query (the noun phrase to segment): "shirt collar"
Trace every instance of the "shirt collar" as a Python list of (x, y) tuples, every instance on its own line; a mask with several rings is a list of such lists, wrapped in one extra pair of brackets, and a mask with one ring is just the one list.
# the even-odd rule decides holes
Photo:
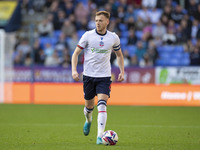
[(98, 33), (96, 29), (95, 30), (98, 35), (99, 35), (103, 36), (107, 34), (107, 29), (106, 32), (103, 34)]

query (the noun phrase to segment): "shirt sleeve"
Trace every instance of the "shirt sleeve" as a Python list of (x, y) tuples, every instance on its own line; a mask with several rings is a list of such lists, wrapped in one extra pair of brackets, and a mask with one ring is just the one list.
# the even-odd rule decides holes
[(88, 41), (87, 40), (87, 36), (88, 32), (85, 32), (82, 36), (80, 40), (79, 41), (77, 46), (82, 49), (84, 49), (87, 45)]
[(120, 50), (121, 46), (120, 48), (120, 40), (118, 36), (118, 35), (115, 34), (115, 44), (113, 46), (114, 51), (116, 51)]

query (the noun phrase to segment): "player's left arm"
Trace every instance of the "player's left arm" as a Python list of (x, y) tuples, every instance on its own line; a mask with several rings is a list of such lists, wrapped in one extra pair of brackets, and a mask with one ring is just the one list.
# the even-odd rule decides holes
[(121, 49), (121, 47), (119, 50), (115, 51), (116, 57), (117, 55), (117, 60), (120, 71), (120, 74), (118, 76), (118, 81), (120, 81), (120, 82), (124, 80), (124, 60), (123, 55)]

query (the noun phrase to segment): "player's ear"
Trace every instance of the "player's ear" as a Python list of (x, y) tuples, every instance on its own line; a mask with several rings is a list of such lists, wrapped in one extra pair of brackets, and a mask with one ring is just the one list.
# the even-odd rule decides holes
[(107, 19), (107, 26), (109, 23), (109, 19)]

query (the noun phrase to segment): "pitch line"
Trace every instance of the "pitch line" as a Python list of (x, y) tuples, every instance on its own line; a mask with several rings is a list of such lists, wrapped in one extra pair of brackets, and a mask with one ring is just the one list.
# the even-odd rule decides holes
[[(83, 125), (84, 124), (73, 123), (75, 124), (71, 123), (69, 124), (67, 123), (0, 123), (0, 126), (42, 126), (40, 127), (45, 126), (43, 127), (49, 126), (53, 126), (51, 127), (55, 126), (72, 127), (78, 127), (78, 126), (82, 127)], [(129, 124), (127, 125), (119, 124), (117, 125), (111, 125), (115, 127), (133, 128), (135, 127), (136, 128), (200, 128), (200, 126), (193, 126), (187, 125), (189, 126), (183, 125), (178, 126), (180, 125), (133, 125)]]
[(54, 123), (0, 123), (0, 126), (8, 126), (6, 125), (13, 126), (46, 126), (44, 127), (49, 126), (53, 126), (51, 127), (56, 126), (63, 126), (63, 127), (67, 126), (71, 127), (76, 126), (74, 127), (81, 126), (83, 125), (81, 124), (82, 125), (78, 124), (66, 124), (62, 123), (64, 124)]
[(181, 126), (175, 125), (116, 125), (114, 126), (121, 127), (129, 127), (144, 128), (200, 128), (200, 126), (193, 126), (179, 125)]

